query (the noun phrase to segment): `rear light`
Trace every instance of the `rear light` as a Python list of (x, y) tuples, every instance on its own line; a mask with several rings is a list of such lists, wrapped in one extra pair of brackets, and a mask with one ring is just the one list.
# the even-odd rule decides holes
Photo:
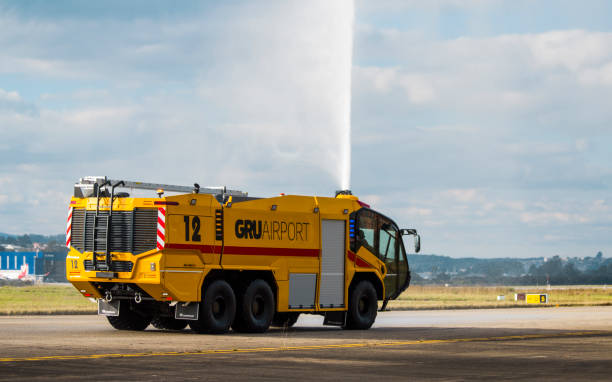
[(172, 297), (169, 296), (167, 297), (166, 298), (167, 301), (172, 301)]
[(84, 296), (87, 297), (91, 297), (91, 294), (89, 293), (85, 293)]
[(69, 202), (71, 203), (69, 204), (76, 204), (77, 202), (73, 200)]
[(155, 200), (154, 205), (179, 205), (179, 203), (175, 201), (156, 201)]

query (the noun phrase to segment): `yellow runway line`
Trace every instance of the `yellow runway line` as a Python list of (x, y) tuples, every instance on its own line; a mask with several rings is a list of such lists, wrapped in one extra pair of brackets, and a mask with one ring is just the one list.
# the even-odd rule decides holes
[(580, 332), (564, 332), (552, 334), (532, 334), (486, 337), (424, 340), (396, 341), (384, 341), (344, 344), (309, 345), (299, 346), (271, 347), (205, 350), (189, 352), (163, 352), (141, 353), (115, 353), (80, 355), (62, 355), (4, 358), (0, 358), (0, 362), (4, 363), (11, 362), (39, 361), (58, 360), (77, 360), (111, 358), (146, 357), (165, 356), (182, 356), (249, 353), (313, 350), (356, 348), (381, 347), (392, 347), (416, 345), (439, 344), (469, 342), (484, 342), (518, 340), (539, 339), (565, 337), (580, 336), (605, 336), (612, 335), (611, 331), (584, 331)]

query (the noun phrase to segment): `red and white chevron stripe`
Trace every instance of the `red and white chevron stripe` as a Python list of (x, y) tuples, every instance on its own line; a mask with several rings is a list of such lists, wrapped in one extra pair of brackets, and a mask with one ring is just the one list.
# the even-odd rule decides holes
[(165, 229), (166, 213), (166, 209), (162, 207), (163, 208), (158, 208), (157, 231), (157, 248), (160, 250), (164, 249), (165, 243)]
[(70, 248), (71, 238), (71, 225), (72, 219), (73, 207), (69, 207), (68, 215), (67, 220), (66, 240), (66, 244), (67, 248)]

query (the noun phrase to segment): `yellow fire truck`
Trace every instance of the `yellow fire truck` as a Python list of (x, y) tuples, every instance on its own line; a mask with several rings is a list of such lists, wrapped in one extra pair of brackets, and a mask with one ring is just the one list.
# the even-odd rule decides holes
[[(383, 301), (382, 309), (409, 286), (410, 273), (402, 237), (407, 234), (415, 237), (415, 253), (420, 249), (420, 238), (415, 229), (401, 229), (389, 218), (375, 211), (348, 191), (339, 191), (335, 197), (284, 195), (266, 198), (249, 197), (247, 193), (220, 187), (181, 186), (114, 180), (103, 177), (84, 177), (76, 184), (69, 208), (66, 243), (69, 249), (66, 264), (67, 278), (83, 296), (98, 300), (98, 314), (106, 316), (114, 328), (124, 330), (143, 330), (150, 324), (161, 329), (180, 330), (189, 325), (193, 331), (201, 333), (223, 333), (231, 329), (241, 332), (264, 332), (271, 326), (292, 326), (302, 312), (324, 315), (324, 324), (341, 326), (347, 329), (368, 329), (376, 318), (379, 300)], [(154, 190), (152, 197), (133, 197), (117, 189)]]

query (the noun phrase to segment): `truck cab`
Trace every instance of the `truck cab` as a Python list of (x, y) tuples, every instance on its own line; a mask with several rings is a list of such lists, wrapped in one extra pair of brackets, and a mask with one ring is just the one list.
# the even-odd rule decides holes
[(362, 208), (355, 213), (356, 226), (357, 230), (356, 239), (351, 244), (351, 250), (358, 255), (362, 252), (366, 251), (375, 256), (383, 263), (386, 270), (384, 280), (385, 300), (391, 300), (397, 297), (409, 286), (410, 280), (410, 272), (401, 231), (397, 224), (389, 218), (369, 208)]

